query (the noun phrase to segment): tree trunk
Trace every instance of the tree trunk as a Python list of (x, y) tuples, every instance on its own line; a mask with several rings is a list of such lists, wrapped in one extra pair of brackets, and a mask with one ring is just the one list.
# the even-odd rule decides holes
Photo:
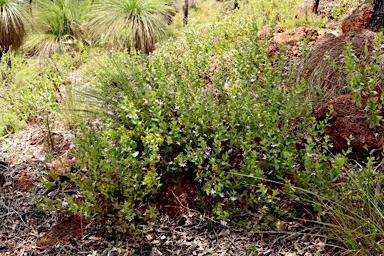
[(318, 13), (319, 1), (321, 0), (314, 0), (313, 8), (312, 10), (316, 15)]
[(189, 0), (185, 0), (184, 3), (184, 13), (183, 22), (184, 26), (186, 26), (188, 22), (188, 18), (189, 4)]
[(371, 17), (369, 22), (366, 28), (375, 32), (384, 31), (384, 0), (375, 0), (374, 7), (374, 12)]
[(235, 0), (234, 3), (234, 9), (239, 9), (239, 5), (238, 0)]

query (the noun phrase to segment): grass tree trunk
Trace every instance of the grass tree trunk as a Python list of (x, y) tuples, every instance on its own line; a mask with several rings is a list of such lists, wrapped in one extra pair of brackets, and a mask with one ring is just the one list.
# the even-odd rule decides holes
[(189, 4), (189, 0), (185, 0), (184, 3), (184, 8), (183, 6), (184, 11), (183, 24), (186, 26), (188, 23), (188, 18)]
[(22, 18), (23, 14), (23, 10), (22, 6), (17, 2), (13, 0), (0, 0), (0, 59), (9, 49), (16, 50), (20, 47), (23, 42), (24, 37), (25, 33), (24, 24)]
[(369, 22), (366, 28), (375, 32), (384, 31), (384, 0), (375, 0), (374, 7), (374, 12), (371, 17)]
[(316, 15), (318, 13), (319, 1), (321, 0), (314, 0), (313, 8), (312, 10)]

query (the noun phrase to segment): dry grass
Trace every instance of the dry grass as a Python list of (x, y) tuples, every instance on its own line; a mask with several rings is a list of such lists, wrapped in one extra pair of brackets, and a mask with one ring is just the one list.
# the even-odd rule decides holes
[[(347, 80), (343, 72), (342, 54), (345, 48), (346, 42), (350, 41), (355, 55), (359, 58), (367, 54), (365, 50), (366, 43), (367, 41), (368, 50), (372, 51), (374, 46), (375, 34), (367, 30), (360, 31), (353, 31), (345, 35), (338, 37), (328, 34), (326, 39), (325, 37), (322, 43), (318, 44), (312, 48), (308, 55), (304, 58), (299, 67), (300, 73), (299, 79), (305, 79), (307, 83), (305, 94), (316, 109), (325, 103), (336, 97), (346, 93)], [(334, 65), (331, 65), (330, 62), (337, 64), (341, 69)]]

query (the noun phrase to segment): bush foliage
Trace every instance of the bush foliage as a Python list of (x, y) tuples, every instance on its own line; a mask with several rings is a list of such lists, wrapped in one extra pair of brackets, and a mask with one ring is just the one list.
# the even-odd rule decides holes
[[(381, 160), (371, 156), (364, 161), (353, 161), (348, 158), (351, 148), (337, 154), (331, 153), (332, 144), (324, 132), (331, 118), (332, 106), (327, 119), (319, 122), (312, 117), (313, 107), (306, 95), (308, 84), (303, 80), (298, 79), (297, 68), (288, 58), (284, 48), (274, 56), (268, 56), (267, 42), (258, 39), (257, 33), (265, 24), (273, 28), (279, 21), (286, 22), (296, 1), (264, 0), (240, 4), (240, 9), (229, 15), (218, 15), (215, 23), (198, 22), (187, 27), (175, 38), (157, 45), (157, 50), (148, 55), (134, 50), (103, 52), (102, 48), (92, 52), (98, 61), (87, 61), (84, 78), (88, 83), (79, 88), (93, 105), (98, 119), (89, 118), (77, 125), (76, 138), (71, 145), (71, 152), (75, 160), (75, 167), (65, 173), (80, 189), (75, 198), (64, 192), (68, 182), (45, 182), (46, 187), (61, 184), (62, 192), (60, 199), (39, 195), (36, 199), (37, 204), (50, 210), (68, 213), (80, 212), (87, 218), (98, 218), (105, 222), (110, 231), (124, 232), (133, 228), (142, 219), (156, 217), (156, 196), (166, 178), (188, 175), (194, 178), (200, 204), (198, 209), (205, 211), (223, 225), (245, 222), (240, 217), (246, 209), (258, 213), (259, 221), (255, 226), (262, 229), (271, 228), (282, 220), (308, 217), (306, 213), (311, 212), (312, 221), (329, 227), (333, 232), (332, 239), (347, 238), (346, 246), (359, 253), (369, 247), (379, 252), (382, 248), (383, 228), (375, 224), (381, 220), (382, 200), (379, 193), (382, 183)], [(382, 48), (380, 44), (380, 35), (376, 45), (376, 52), (361, 59), (355, 58), (350, 46), (346, 47), (342, 57), (344, 64), (329, 62), (345, 74), (348, 92), (354, 92), (354, 100), (359, 106), (360, 92), (369, 96), (367, 107), (361, 110), (372, 128), (382, 124), (380, 112), (382, 105), (375, 86), (380, 81)], [(88, 57), (87, 46), (82, 45), (80, 54), (69, 55), (71, 60), (58, 58), (60, 70), (53, 64), (43, 64), (35, 80), (29, 80), (28, 90), (37, 83), (42, 94), (22, 94), (35, 104), (25, 109), (13, 101), (7, 108), (7, 120), (17, 123), (8, 116), (17, 113), (17, 120), (26, 120), (40, 106), (50, 111), (55, 109), (57, 82), (65, 79), (59, 71), (73, 72)], [(9, 88), (2, 93), (10, 100), (11, 92), (19, 88), (17, 68), (10, 70), (3, 63), (1, 71)], [(371, 220), (359, 230), (358, 225), (364, 219)], [(306, 17), (306, 24), (317, 23), (313, 19)], [(375, 234), (374, 241), (366, 236), (371, 232)], [(65, 23), (69, 26), (76, 19), (68, 19)], [(78, 38), (72, 29), (71, 39)], [(49, 99), (44, 102), (42, 95)]]

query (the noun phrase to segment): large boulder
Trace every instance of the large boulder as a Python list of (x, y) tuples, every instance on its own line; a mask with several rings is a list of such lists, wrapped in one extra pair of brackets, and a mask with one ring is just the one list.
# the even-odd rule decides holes
[[(330, 149), (335, 153), (340, 153), (348, 148), (347, 140), (351, 135), (355, 138), (351, 143), (352, 153), (348, 156), (357, 159), (363, 159), (367, 157), (370, 151), (374, 150), (374, 155), (381, 156), (384, 143), (384, 126), (382, 125), (373, 129), (370, 129), (363, 112), (360, 110), (352, 100), (352, 94), (347, 94), (338, 97), (324, 105), (315, 111), (313, 115), (317, 120), (324, 120), (328, 112), (329, 106), (332, 105), (334, 110), (330, 122), (330, 126), (325, 128), (325, 135), (328, 135), (333, 145)], [(366, 107), (367, 97), (361, 94), (362, 100), (362, 107)], [(380, 115), (384, 116), (384, 110), (382, 110)], [(379, 88), (378, 90), (380, 96), (382, 92)]]
[(297, 28), (285, 31), (281, 33), (278, 33), (274, 34), (274, 36), (273, 41), (277, 43), (281, 44), (285, 43), (290, 45), (294, 45), (310, 36), (310, 40), (316, 40), (318, 35), (318, 33), (316, 29), (300, 27)]
[(356, 30), (360, 30), (365, 29), (371, 17), (374, 10), (372, 4), (366, 3), (364, 3), (357, 8), (343, 21), (342, 26), (342, 30), (343, 34), (345, 34), (351, 31)]

